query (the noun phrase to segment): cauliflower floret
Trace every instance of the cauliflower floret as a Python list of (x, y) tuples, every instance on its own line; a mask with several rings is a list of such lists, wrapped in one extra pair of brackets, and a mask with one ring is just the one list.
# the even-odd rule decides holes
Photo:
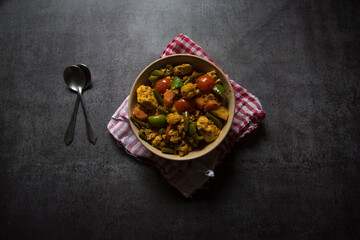
[(182, 75), (186, 75), (192, 72), (192, 66), (189, 64), (184, 64), (176, 66), (173, 69), (173, 74), (176, 76)]
[(179, 152), (179, 156), (181, 156), (181, 157), (187, 154), (192, 151), (192, 149), (191, 145), (190, 145), (185, 141), (183, 140), (180, 147)]
[(158, 105), (157, 99), (156, 99), (151, 87), (149, 86), (141, 85), (137, 90), (137, 102), (143, 106), (145, 108), (150, 110), (151, 109), (155, 109), (159, 106)]
[(185, 98), (191, 98), (195, 96), (196, 95), (197, 85), (192, 83), (189, 83), (185, 85), (181, 88), (181, 93), (184, 99)]
[(208, 75), (212, 77), (214, 77), (212, 78), (216, 81), (218, 78), (218, 77), (215, 70), (212, 70), (212, 71), (205, 73)]
[(158, 134), (155, 132), (154, 132), (150, 129), (140, 129), (139, 134), (140, 135), (144, 136), (144, 138), (148, 141), (150, 141), (154, 139)]
[(170, 129), (168, 133), (169, 138), (171, 143), (177, 144), (178, 143), (181, 141), (181, 136), (179, 134), (178, 130), (172, 129)]
[(152, 145), (156, 147), (159, 147), (160, 144), (162, 140), (163, 140), (161, 135), (159, 135), (155, 137), (152, 141)]
[(180, 114), (176, 113), (171, 113), (167, 115), (166, 118), (167, 123), (171, 125), (174, 125), (180, 122), (182, 118), (182, 116)]
[(198, 144), (195, 140), (195, 139), (189, 136), (186, 138), (190, 145), (194, 148), (195, 148), (199, 145)]
[(200, 134), (204, 136), (206, 142), (209, 143), (215, 140), (218, 136), (220, 132), (220, 129), (211, 121), (206, 117), (204, 116), (200, 116), (196, 123), (197, 129), (199, 130)]

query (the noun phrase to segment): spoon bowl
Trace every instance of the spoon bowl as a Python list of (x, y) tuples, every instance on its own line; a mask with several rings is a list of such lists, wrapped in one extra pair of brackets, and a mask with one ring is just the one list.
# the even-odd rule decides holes
[(81, 68), (85, 74), (86, 78), (86, 83), (84, 89), (84, 90), (90, 87), (91, 83), (91, 73), (88, 67), (84, 64), (78, 64), (77, 66)]
[(79, 66), (73, 65), (71, 66), (70, 66), (65, 69), (63, 74), (64, 80), (67, 86), (71, 89), (81, 94), (85, 86), (86, 86), (87, 80), (85, 72)]

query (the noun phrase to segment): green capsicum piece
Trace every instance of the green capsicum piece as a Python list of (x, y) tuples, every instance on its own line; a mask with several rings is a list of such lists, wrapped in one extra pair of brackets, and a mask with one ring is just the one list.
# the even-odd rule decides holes
[(148, 128), (149, 126), (149, 124), (138, 119), (133, 116), (130, 117), (130, 118), (138, 127), (139, 128)]
[(170, 89), (177, 88), (182, 88), (180, 87), (184, 86), (184, 84), (182, 80), (178, 77), (175, 77), (172, 82), (172, 84), (170, 88)]
[(204, 140), (204, 136), (200, 135), (197, 134), (196, 129), (196, 122), (194, 121), (195, 122), (191, 122), (189, 126), (189, 132), (188, 132), (189, 134), (196, 142), (197, 143), (202, 140)]
[(221, 129), (223, 125), (222, 124), (220, 120), (216, 117), (208, 112), (207, 112), (205, 116), (210, 120), (213, 121), (216, 126), (220, 129)]
[(227, 99), (226, 92), (223, 86), (224, 85), (217, 83), (219, 84), (215, 84), (215, 85), (212, 90), (213, 90), (213, 92), (221, 98), (221, 103), (222, 105), (226, 105)]
[(151, 125), (155, 127), (160, 128), (164, 126), (166, 122), (166, 116), (162, 114), (161, 115), (157, 115), (151, 116), (148, 117), (148, 120)]
[(189, 120), (190, 122), (188, 111), (186, 111), (183, 113), (184, 125), (184, 131), (187, 132), (188, 132), (189, 128)]

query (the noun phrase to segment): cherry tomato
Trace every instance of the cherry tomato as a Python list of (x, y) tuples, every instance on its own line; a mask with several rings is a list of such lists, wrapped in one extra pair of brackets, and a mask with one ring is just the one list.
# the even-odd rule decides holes
[(193, 99), (187, 99), (181, 98), (174, 103), (177, 112), (182, 113), (186, 111), (190, 112), (193, 111), (196, 105)]
[(162, 79), (156, 82), (154, 88), (161, 94), (163, 94), (165, 91), (171, 87), (171, 81), (169, 79), (165, 78)]
[(206, 74), (204, 74), (196, 79), (197, 86), (200, 90), (202, 92), (206, 93), (210, 93), (215, 84), (215, 80), (210, 76)]

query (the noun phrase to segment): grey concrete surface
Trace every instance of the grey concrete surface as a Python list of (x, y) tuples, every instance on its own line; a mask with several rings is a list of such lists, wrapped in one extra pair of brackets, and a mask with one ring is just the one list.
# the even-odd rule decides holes
[[(358, 1), (293, 1), (285, 0), (263, 1), (156, 1), (104, 0), (44, 1), (0, 0), (0, 91), (1, 96), (0, 141), (1, 156), (0, 167), (0, 239), (360, 239), (360, 225), (359, 104), (360, 99), (359, 34), (360, 21)], [(267, 114), (264, 124), (253, 134), (237, 144), (216, 171), (216, 176), (206, 189), (201, 190), (191, 199), (186, 199), (166, 182), (155, 168), (139, 163), (118, 146), (105, 128), (112, 114), (129, 93), (133, 81), (142, 69), (161, 54), (166, 44), (180, 33), (186, 34), (202, 47), (233, 79), (259, 97)], [(87, 142), (83, 115), (79, 109), (75, 140), (69, 148), (64, 145), (63, 138), (77, 95), (67, 90), (62, 78), (62, 72), (65, 67), (77, 63), (86, 63), (93, 73), (93, 87), (84, 93), (84, 100), (92, 124), (98, 137), (98, 143), (94, 146)]]

